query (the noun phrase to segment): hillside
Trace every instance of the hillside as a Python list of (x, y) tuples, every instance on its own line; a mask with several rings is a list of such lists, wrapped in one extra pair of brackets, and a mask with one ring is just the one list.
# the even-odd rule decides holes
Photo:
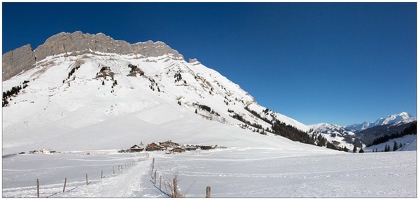
[[(283, 123), (302, 131), (308, 131), (308, 127), (302, 123), (261, 106), (249, 94), (217, 72), (205, 66), (195, 59), (191, 59), (187, 62), (180, 58), (180, 54), (173, 50), (169, 51), (159, 56), (136, 54), (126, 54), (106, 53), (90, 50), (55, 54), (38, 61), (33, 67), (3, 82), (3, 88), (7, 103), (3, 108), (3, 155), (28, 150), (44, 148), (59, 150), (104, 149), (122, 148), (134, 142), (148, 142), (171, 139), (183, 143), (206, 143), (228, 146), (253, 146), (280, 145), (277, 140), (271, 141), (272, 124)], [(17, 94), (6, 95), (14, 88), (21, 88)], [(163, 42), (156, 42), (154, 46), (169, 48)], [(68, 36), (62, 33), (52, 38)], [(265, 135), (256, 133), (264, 131)], [(243, 134), (251, 136), (242, 138)]]
[(322, 123), (318, 123), (320, 124), (309, 125), (310, 131), (310, 133), (315, 134), (320, 134), (332, 143), (338, 146), (343, 146), (348, 148), (349, 149), (353, 149), (355, 143), (359, 146), (361, 145), (358, 139), (356, 139), (355, 134), (354, 132), (346, 130), (346, 129), (338, 125), (334, 124)]

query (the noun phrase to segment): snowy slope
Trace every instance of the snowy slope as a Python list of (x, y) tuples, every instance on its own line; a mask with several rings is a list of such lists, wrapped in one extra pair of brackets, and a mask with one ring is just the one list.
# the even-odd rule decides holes
[[(248, 133), (253, 127), (244, 128), (248, 131), (238, 129), (244, 123), (231, 117), (232, 111), (252, 123), (260, 124), (265, 129), (271, 125), (251, 114), (246, 107), (270, 119), (283, 122), (304, 131), (308, 130), (307, 126), (295, 120), (274, 112), (264, 113), (265, 108), (259, 105), (249, 94), (217, 72), (204, 66), (195, 59), (186, 62), (169, 54), (157, 57), (146, 57), (139, 55), (122, 55), (89, 51), (87, 54), (68, 56), (72, 53), (50, 56), (36, 63), (36, 67), (3, 82), (4, 92), (29, 80), (28, 86), (16, 96), (9, 99), (9, 105), (3, 108), (3, 155), (42, 148), (61, 150), (124, 148), (134, 142), (174, 139), (199, 143), (215, 141), (220, 145), (231, 145), (225, 138), (238, 138), (236, 146), (253, 146), (255, 141), (252, 134), (251, 139), (233, 135), (233, 133), (242, 132)], [(173, 127), (165, 128), (168, 123), (184, 128), (173, 132)], [(269, 145), (269, 139), (264, 138), (257, 145)], [(132, 75), (130, 66), (136, 66), (140, 70)], [(109, 68), (101, 71), (105, 67)]]
[(404, 136), (399, 138), (391, 139), (389, 141), (375, 145), (370, 146), (365, 148), (365, 152), (370, 151), (370, 152), (374, 150), (380, 151), (384, 151), (386, 145), (390, 146), (392, 152), (394, 143), (395, 141), (398, 145), (402, 144), (402, 148), (400, 148), (396, 151), (416, 151), (417, 149), (417, 143), (416, 141), (417, 135), (406, 135)]
[[(125, 55), (88, 51), (82, 54), (69, 52), (48, 57), (37, 62), (35, 68), (23, 72), (3, 82), (3, 90), (8, 91), (28, 80), (27, 86), (14, 96), (8, 99), (9, 105), (3, 108), (3, 156), (2, 187), (3, 197), (36, 197), (35, 179), (40, 179), (40, 197), (166, 197), (165, 193), (152, 184), (151, 173), (152, 158), (156, 159), (155, 167), (159, 176), (171, 181), (174, 173), (179, 173), (179, 191), (187, 197), (204, 197), (206, 187), (211, 185), (211, 197), (416, 197), (416, 167), (415, 152), (403, 152), (352, 154), (297, 142), (269, 133), (263, 135), (255, 132), (256, 127), (244, 126), (242, 121), (232, 118), (233, 114), (238, 115), (250, 123), (259, 125), (264, 129), (272, 126), (265, 121), (282, 122), (307, 132), (311, 127), (259, 105), (254, 98), (219, 73), (206, 67), (194, 59), (187, 62), (172, 54), (155, 57), (133, 54)], [(135, 144), (166, 141), (171, 140), (181, 144), (216, 145), (224, 147), (207, 151), (201, 150), (177, 154), (166, 154), (162, 152), (116, 153), (118, 149), (127, 148)], [(26, 153), (41, 148), (58, 151), (60, 153), (43, 155)], [(64, 178), (68, 179), (66, 192), (62, 192)], [(416, 145), (412, 143), (403, 148), (416, 150)], [(84, 181), (89, 174), (89, 185)], [(327, 124), (317, 126), (319, 130)], [(396, 178), (398, 184), (392, 184)]]
[(329, 141), (339, 146), (345, 147), (345, 145), (348, 149), (352, 149), (354, 145), (355, 139), (355, 133), (351, 131), (346, 130), (345, 128), (335, 124), (322, 123), (316, 124), (315, 124), (307, 126), (309, 127), (311, 131), (310, 133), (319, 133)]

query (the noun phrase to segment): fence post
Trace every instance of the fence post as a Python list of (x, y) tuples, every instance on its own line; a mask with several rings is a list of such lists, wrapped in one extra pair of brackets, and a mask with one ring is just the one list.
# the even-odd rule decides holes
[(173, 198), (177, 198), (178, 194), (177, 196), (177, 183), (176, 176), (173, 180), (173, 188), (174, 186), (173, 190), (173, 194), (174, 194)]
[(101, 180), (103, 177), (103, 169), (101, 172)]
[(86, 173), (86, 185), (88, 185), (88, 175)]
[(162, 183), (162, 176), (160, 174), (160, 187), (159, 187), (161, 191)]
[(210, 198), (211, 188), (212, 187), (208, 186), (206, 188), (206, 198)]
[(154, 183), (156, 186), (156, 171), (158, 170), (155, 170), (154, 173)]
[(115, 174), (114, 167), (115, 166), (112, 166), (112, 170), (113, 174)]
[(155, 158), (153, 158), (152, 163), (152, 171), (154, 171)]
[(37, 188), (37, 197), (39, 198), (40, 197), (39, 190), (39, 179), (36, 180)]
[(65, 191), (67, 178), (65, 178), (65, 179), (63, 190), (63, 194)]

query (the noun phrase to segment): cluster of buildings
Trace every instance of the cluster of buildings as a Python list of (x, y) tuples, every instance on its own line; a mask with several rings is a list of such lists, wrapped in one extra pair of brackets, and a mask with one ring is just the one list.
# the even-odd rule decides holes
[(153, 151), (167, 151), (165, 152), (169, 154), (172, 153), (179, 153), (187, 151), (191, 151), (199, 149), (206, 150), (213, 149), (217, 147), (217, 145), (213, 147), (214, 146), (196, 145), (181, 145), (177, 143), (170, 140), (162, 142), (155, 143), (155, 142), (148, 144), (145, 147), (142, 142), (138, 145), (134, 145), (128, 149), (122, 149), (117, 152), (122, 153), (132, 152)]
[[(41, 150), (37, 150), (29, 151), (29, 154), (51, 154), (56, 153), (58, 152), (50, 150), (42, 149)], [(25, 154), (25, 152), (21, 152), (18, 154)]]

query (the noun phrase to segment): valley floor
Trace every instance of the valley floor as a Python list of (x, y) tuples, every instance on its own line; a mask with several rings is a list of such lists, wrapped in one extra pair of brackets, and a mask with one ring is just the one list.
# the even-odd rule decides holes
[[(416, 151), (354, 154), (338, 152), (334, 154), (312, 153), (295, 153), (273, 148), (229, 148), (206, 151), (192, 151), (179, 154), (167, 154), (163, 152), (131, 153), (119, 154), (114, 151), (64, 152), (59, 154), (45, 155), (25, 155), (3, 156), (3, 180), (2, 197), (37, 197), (36, 178), (40, 184), (40, 197), (168, 197), (164, 192), (170, 193), (164, 186), (171, 182), (177, 173), (179, 193), (189, 197), (201, 198), (205, 197), (206, 187), (211, 186), (211, 197), (417, 197)], [(153, 157), (155, 161), (156, 179), (157, 184), (154, 186), (151, 170)], [(66, 190), (63, 194), (64, 178), (67, 178)], [(158, 189), (160, 185), (160, 177), (162, 177), (162, 192)], [(86, 186), (86, 173), (90, 183)], [(102, 172), (104, 177), (100, 178)]]

